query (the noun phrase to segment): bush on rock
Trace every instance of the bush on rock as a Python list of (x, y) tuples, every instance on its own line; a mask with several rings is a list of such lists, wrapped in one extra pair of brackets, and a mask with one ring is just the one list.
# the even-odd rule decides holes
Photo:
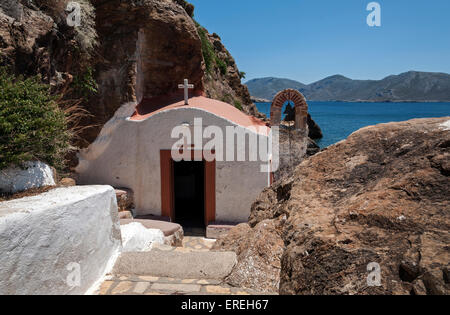
[(0, 170), (12, 165), (23, 166), (26, 161), (39, 160), (58, 168), (63, 167), (64, 156), (69, 148), (70, 133), (67, 129), (67, 124), (65, 114), (57, 105), (54, 98), (50, 94), (49, 87), (40, 83), (37, 77), (25, 79), (8, 74), (4, 68), (0, 68)]

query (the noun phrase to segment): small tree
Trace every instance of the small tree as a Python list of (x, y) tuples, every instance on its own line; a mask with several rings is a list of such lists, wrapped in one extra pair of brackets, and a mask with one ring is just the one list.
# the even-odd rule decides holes
[(58, 108), (54, 98), (50, 95), (49, 87), (40, 83), (39, 78), (35, 77), (26, 79), (9, 75), (4, 68), (0, 68), (0, 170), (12, 165), (22, 166), (26, 162), (32, 160), (40, 160), (60, 169), (64, 166), (64, 155), (69, 149), (69, 141), (70, 137), (64, 112)]

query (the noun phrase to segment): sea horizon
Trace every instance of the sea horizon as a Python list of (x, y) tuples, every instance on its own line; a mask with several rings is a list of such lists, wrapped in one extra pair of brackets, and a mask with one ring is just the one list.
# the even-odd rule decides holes
[[(422, 118), (433, 118), (446, 117), (450, 116), (450, 102), (432, 102), (428, 101), (420, 102), (363, 102), (319, 101), (308, 101), (309, 111), (313, 120), (318, 124), (321, 129), (324, 137), (315, 141), (321, 148), (325, 148), (338, 142), (345, 139), (354, 132), (362, 128), (383, 123), (406, 121), (408, 120)], [(261, 103), (256, 102), (255, 104), (260, 112), (270, 118), (270, 109), (271, 103), (267, 102)]]

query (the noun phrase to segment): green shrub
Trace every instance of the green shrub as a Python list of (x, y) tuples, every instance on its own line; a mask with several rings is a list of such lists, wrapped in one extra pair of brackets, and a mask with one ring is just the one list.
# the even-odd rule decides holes
[(72, 84), (76, 92), (81, 96), (86, 98), (93, 94), (96, 94), (98, 91), (98, 85), (93, 76), (93, 72), (91, 67), (88, 67), (84, 73), (78, 76), (75, 76)]
[(40, 83), (37, 77), (26, 79), (10, 76), (4, 68), (0, 68), (0, 170), (12, 165), (22, 166), (24, 162), (32, 160), (39, 160), (47, 163), (59, 169), (63, 167), (65, 154), (69, 148), (70, 134), (67, 130), (66, 118), (64, 112), (58, 108), (54, 98), (49, 94), (49, 87)]
[(216, 58), (214, 49), (207, 36), (207, 33), (205, 29), (197, 23), (197, 27), (198, 31), (201, 41), (202, 51), (206, 67), (207, 72), (210, 73), (213, 68), (214, 63), (215, 59)]
[(205, 63), (206, 69), (208, 73), (211, 73), (213, 69), (218, 68), (222, 75), (227, 75), (227, 63), (219, 58), (216, 54), (213, 46), (209, 40), (206, 29), (202, 27), (199, 23), (195, 22), (197, 27), (201, 42), (203, 56)]
[(234, 101), (234, 106), (238, 109), (242, 111), (243, 111), (243, 108), (241, 102), (237, 100)]
[(227, 64), (222, 60), (216, 56), (216, 63), (222, 75), (226, 75), (227, 73)]

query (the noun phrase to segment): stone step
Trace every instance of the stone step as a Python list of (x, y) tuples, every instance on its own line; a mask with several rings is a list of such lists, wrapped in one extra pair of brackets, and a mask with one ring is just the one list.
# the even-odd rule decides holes
[(149, 252), (138, 252), (122, 253), (118, 259), (113, 269), (112, 275), (133, 275), (146, 276), (165, 277), (183, 279), (223, 279), (230, 273), (237, 261), (235, 252), (190, 251), (180, 251), (176, 250), (172, 251), (154, 249)]
[(123, 275), (111, 276), (104, 282), (96, 293), (100, 295), (256, 295), (266, 295), (269, 293), (262, 293), (243, 288), (235, 288), (224, 283), (219, 280), (211, 279), (182, 279), (168, 278), (149, 276)]

